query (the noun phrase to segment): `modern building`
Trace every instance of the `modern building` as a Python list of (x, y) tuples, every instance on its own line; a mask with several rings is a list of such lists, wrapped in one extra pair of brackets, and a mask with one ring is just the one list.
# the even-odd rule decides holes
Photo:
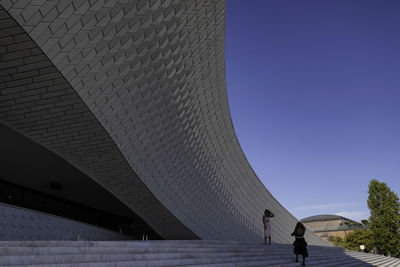
[(338, 237), (343, 238), (349, 233), (357, 229), (362, 229), (363, 227), (361, 223), (355, 221), (345, 217), (337, 215), (315, 215), (317, 216), (311, 216), (300, 220), (307, 226), (314, 232), (326, 241), (329, 241), (329, 237)]
[[(268, 191), (251, 168), (237, 140), (230, 116), (225, 80), (225, 0), (139, 0), (57, 0), (53, 1), (31, 0), (0, 0), (0, 75), (1, 171), (0, 239), (121, 239), (127, 235), (138, 238), (239, 240), (249, 242), (260, 242), (263, 237), (262, 213), (267, 208), (275, 213), (272, 223), (273, 242), (292, 243), (291, 233), (297, 221)], [(326, 244), (316, 235), (308, 230), (306, 236), (308, 244)]]

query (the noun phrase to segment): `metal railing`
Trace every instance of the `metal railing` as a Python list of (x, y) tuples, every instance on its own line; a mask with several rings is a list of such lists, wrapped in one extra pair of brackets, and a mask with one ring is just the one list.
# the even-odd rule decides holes
[(354, 226), (342, 225), (340, 226), (336, 226), (318, 227), (310, 227), (311, 230), (315, 232), (332, 231), (342, 231), (349, 230), (362, 229), (365, 227), (361, 226)]

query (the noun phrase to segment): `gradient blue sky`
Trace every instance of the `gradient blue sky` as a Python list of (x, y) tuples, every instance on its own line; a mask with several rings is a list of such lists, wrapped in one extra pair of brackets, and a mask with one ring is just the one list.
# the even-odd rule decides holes
[(368, 185), (371, 177), (386, 182), (396, 194), (400, 192), (400, 127), (399, 123), (400, 105), (400, 1), (336, 0), (327, 1), (249, 0), (227, 0), (226, 19), (226, 65), (228, 94), (233, 123), (240, 143), (250, 163), (261, 180), (275, 197), (293, 214), (298, 218), (319, 214), (340, 214), (356, 220), (369, 217), (369, 212), (366, 204)]

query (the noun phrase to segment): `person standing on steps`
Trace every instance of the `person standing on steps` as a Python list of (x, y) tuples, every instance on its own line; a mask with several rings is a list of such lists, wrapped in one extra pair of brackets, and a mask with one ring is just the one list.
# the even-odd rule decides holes
[(265, 245), (267, 244), (267, 239), (268, 237), (269, 245), (271, 245), (271, 225), (270, 221), (273, 216), (274, 218), (274, 214), (270, 211), (267, 209), (266, 209), (263, 216), (264, 233), (264, 237)]
[(295, 229), (291, 236), (295, 236), (295, 240), (293, 244), (294, 246), (294, 254), (296, 254), (296, 262), (298, 262), (298, 258), (299, 254), (302, 255), (302, 266), (305, 266), (305, 258), (308, 257), (307, 244), (307, 243), (304, 238), (304, 235), (306, 230), (304, 225), (300, 222), (299, 221), (296, 225)]

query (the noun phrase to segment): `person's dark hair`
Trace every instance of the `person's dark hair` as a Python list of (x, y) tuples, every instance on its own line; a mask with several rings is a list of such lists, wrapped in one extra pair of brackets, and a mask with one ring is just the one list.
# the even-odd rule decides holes
[(292, 234), (293, 235), (303, 236), (305, 232), (305, 226), (300, 222), (299, 221), (296, 225), (295, 230)]
[(296, 229), (297, 228), (305, 229), (305, 226), (300, 222), (299, 221), (296, 225)]
[(265, 215), (266, 213), (269, 214), (271, 213), (267, 208), (264, 212)]

